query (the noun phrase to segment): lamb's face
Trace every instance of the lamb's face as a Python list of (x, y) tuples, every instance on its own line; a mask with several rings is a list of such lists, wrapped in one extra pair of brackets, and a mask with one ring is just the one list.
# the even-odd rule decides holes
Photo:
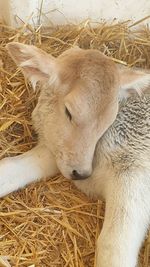
[(112, 123), (116, 117), (118, 105), (116, 88), (118, 88), (117, 79), (115, 75), (115, 68), (114, 64), (100, 53), (96, 51), (86, 51), (78, 49), (72, 49), (61, 55), (57, 60), (59, 67), (59, 80), (57, 85), (51, 85), (43, 94), (45, 101), (41, 100), (40, 110), (37, 108), (34, 113), (34, 117), (38, 118), (42, 112), (43, 114), (43, 121), (42, 125), (45, 142), (50, 148), (56, 159), (58, 167), (64, 176), (73, 179), (84, 179), (91, 175), (92, 171), (92, 165), (95, 147), (99, 139), (106, 130)]
[(118, 89), (122, 90), (121, 94), (126, 95), (133, 90), (139, 92), (150, 83), (150, 75), (142, 72), (125, 69), (119, 69), (112, 60), (95, 50), (84, 50), (77, 48), (69, 49), (56, 59), (36, 47), (17, 43), (10, 43), (7, 47), (9, 52), (14, 60), (22, 69), (27, 78), (32, 82), (34, 87), (38, 80), (45, 85), (41, 90), (41, 97), (38, 105), (33, 114), (34, 121), (39, 132), (44, 136), (44, 140), (56, 159), (59, 168), (63, 175), (69, 178), (76, 179), (84, 179), (91, 175), (92, 169), (93, 158), (96, 144), (103, 134), (113, 122), (117, 114), (118, 106)]

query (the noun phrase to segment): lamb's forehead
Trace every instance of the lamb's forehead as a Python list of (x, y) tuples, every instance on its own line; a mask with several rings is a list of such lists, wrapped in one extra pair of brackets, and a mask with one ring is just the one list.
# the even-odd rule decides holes
[(118, 79), (116, 72), (116, 66), (114, 62), (100, 52), (95, 50), (70, 49), (63, 53), (58, 59), (58, 61), (61, 67), (61, 80), (62, 84), (67, 84), (67, 95), (64, 100), (68, 101), (76, 110), (80, 110), (82, 114), (83, 107), (86, 113), (91, 112), (91, 115), (97, 114), (101, 112), (110, 105), (111, 101), (116, 97), (117, 93), (118, 86), (117, 85)]
[(110, 59), (97, 50), (70, 49), (66, 51), (62, 54), (62, 55), (58, 57), (58, 62), (60, 67), (61, 77), (62, 82), (74, 82), (78, 80), (79, 79), (83, 81), (85, 81), (90, 84), (99, 83), (99, 87), (102, 89), (106, 90), (110, 90), (111, 87), (114, 87), (117, 81), (117, 69), (115, 63)]
[(88, 63), (93, 65), (93, 67), (95, 63), (96, 65), (103, 64), (105, 63), (106, 67), (109, 66), (110, 68), (110, 63), (114, 64), (113, 63), (110, 59), (99, 51), (95, 49), (86, 49), (88, 50), (77, 48), (71, 48), (62, 53), (58, 58), (58, 59), (61, 63), (66, 65), (66, 66), (74, 68), (76, 67), (81, 68), (86, 64)]

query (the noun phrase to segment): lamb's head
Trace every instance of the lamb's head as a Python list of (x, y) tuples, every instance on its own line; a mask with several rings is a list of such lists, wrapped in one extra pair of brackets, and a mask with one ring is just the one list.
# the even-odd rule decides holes
[[(118, 111), (118, 98), (121, 84), (123, 92), (131, 91), (132, 87), (135, 89), (133, 85), (137, 84), (137, 80), (142, 81), (142, 77), (148, 77), (142, 73), (132, 73), (128, 70), (124, 71), (119, 69), (117, 65), (112, 60), (105, 56), (97, 50), (84, 50), (77, 48), (69, 49), (56, 59), (43, 51), (35, 47), (17, 43), (10, 43), (7, 47), (9, 52), (14, 60), (22, 69), (26, 77), (30, 80), (34, 87), (37, 81), (40, 81), (42, 85), (41, 92), (42, 97), (34, 115), (43, 121), (39, 123), (39, 130), (42, 134), (48, 146), (56, 159), (58, 167), (64, 176), (74, 179), (84, 179), (90, 176), (92, 172), (93, 159), (96, 145), (98, 141), (115, 119)], [(146, 83), (149, 78), (143, 78), (144, 82)]]

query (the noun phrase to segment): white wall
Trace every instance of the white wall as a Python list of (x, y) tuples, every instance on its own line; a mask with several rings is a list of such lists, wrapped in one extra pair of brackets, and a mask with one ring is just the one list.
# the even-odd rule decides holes
[(43, 11), (45, 12), (55, 10), (55, 11), (49, 13), (49, 18), (56, 23), (60, 23), (60, 24), (65, 22), (65, 18), (72, 22), (76, 22), (80, 21), (84, 19), (90, 18), (93, 20), (98, 21), (102, 19), (111, 20), (115, 18), (122, 20), (132, 19), (133, 20), (138, 20), (150, 14), (150, 0), (44, 0)]
[[(43, 0), (43, 4), (42, 11), (43, 13), (41, 21), (45, 24), (52, 22), (56, 24), (63, 24), (69, 22), (78, 22), (90, 18), (95, 21), (99, 21), (102, 19), (108, 20), (112, 20), (115, 18), (119, 20), (125, 20), (130, 19), (134, 21), (142, 18), (146, 16), (150, 15), (150, 0)], [(22, 20), (26, 21), (33, 11), (34, 15), (32, 17), (32, 22), (38, 23), (38, 17), (41, 1), (42, 0), (8, 0), (10, 3), (11, 17), (11, 21), (14, 25), (14, 18), (17, 14)], [(150, 22), (150, 18), (149, 20), (146, 22)], [(5, 2), (4, 0), (0, 0), (1, 1)]]

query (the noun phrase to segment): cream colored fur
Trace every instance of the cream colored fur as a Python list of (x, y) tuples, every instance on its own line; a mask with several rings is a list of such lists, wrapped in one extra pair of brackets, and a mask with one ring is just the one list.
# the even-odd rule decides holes
[[(106, 211), (104, 225), (97, 243), (97, 267), (135, 267), (139, 250), (149, 224), (150, 214), (150, 175), (149, 171), (150, 165), (147, 152), (137, 159), (134, 149), (129, 153), (133, 155), (132, 161), (122, 160), (123, 155), (128, 149), (126, 141), (116, 148), (116, 141), (115, 127), (111, 130), (111, 126), (115, 121), (118, 112), (119, 98), (128, 97), (130, 93), (141, 94), (150, 84), (150, 75), (141, 71), (136, 71), (128, 69), (121, 69), (111, 60), (96, 50), (84, 50), (77, 48), (71, 49), (65, 52), (56, 59), (37, 48), (33, 46), (29, 46), (17, 43), (10, 43), (7, 47), (10, 54), (18, 66), (20, 66), (24, 74), (32, 83), (35, 88), (38, 81), (41, 81), (41, 92), (38, 103), (32, 115), (34, 127), (39, 136), (39, 143), (36, 147), (22, 155), (12, 158), (7, 158), (0, 161), (0, 196), (3, 197), (9, 193), (19, 189), (32, 182), (44, 177), (53, 176), (60, 172), (67, 178), (71, 179), (73, 170), (77, 171), (84, 179), (74, 180), (77, 187), (91, 197), (98, 198), (102, 198), (106, 200)], [(66, 107), (72, 117), (70, 118), (66, 112)]]

